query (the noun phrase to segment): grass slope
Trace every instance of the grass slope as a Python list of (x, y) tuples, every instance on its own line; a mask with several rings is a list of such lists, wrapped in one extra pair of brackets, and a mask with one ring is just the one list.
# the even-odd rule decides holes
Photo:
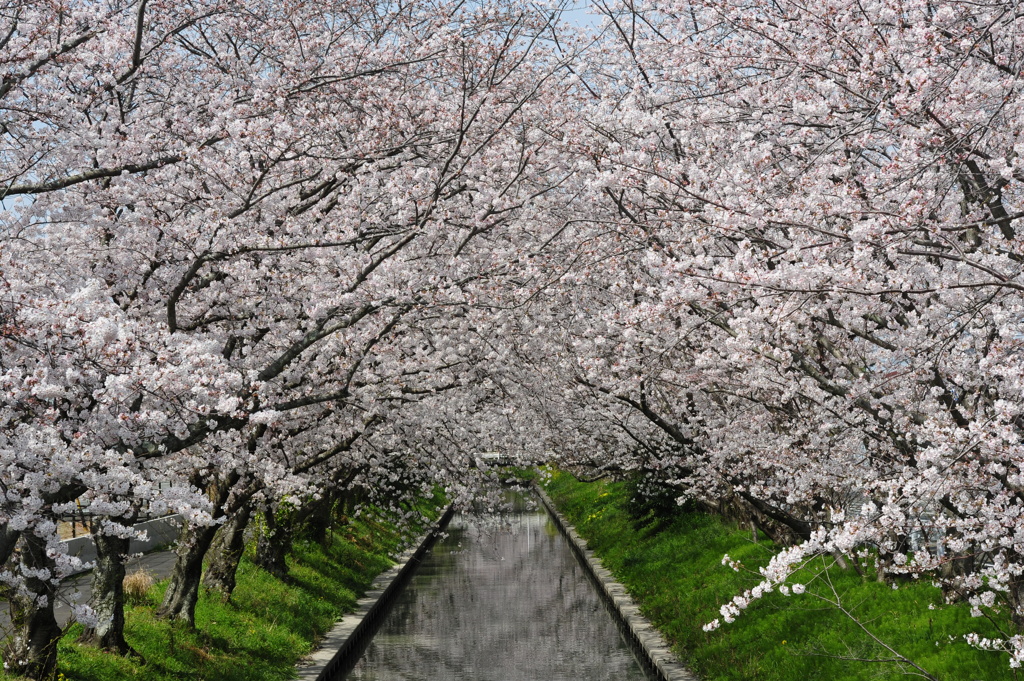
[[(410, 535), (382, 514), (370, 512), (333, 531), (327, 546), (298, 540), (289, 559), (289, 579), (283, 582), (253, 565), (251, 545), (240, 564), (237, 586), (230, 603), (202, 592), (197, 608), (195, 630), (156, 619), (153, 614), (167, 586), (166, 580), (155, 585), (148, 594), (146, 602), (127, 609), (126, 638), (146, 662), (107, 654), (75, 642), (81, 631), (80, 625), (72, 625), (59, 646), (59, 671), (65, 681), (119, 681), (132, 678), (150, 681), (206, 680), (215, 681), (273, 681), (293, 678), (295, 663), (312, 650), (314, 641), (332, 627), (343, 613), (353, 611), (356, 601), (377, 575), (393, 563), (389, 558)], [(437, 510), (443, 501), (437, 497), (424, 506)], [(13, 678), (0, 673), (0, 680)]]
[[(966, 605), (944, 606), (940, 590), (928, 584), (910, 581), (896, 588), (822, 562), (797, 574), (794, 581), (807, 584), (807, 594), (786, 596), (774, 593), (752, 604), (736, 621), (710, 633), (702, 630), (704, 624), (720, 616), (719, 607), (759, 582), (758, 575), (746, 572), (767, 564), (774, 547), (762, 536), (755, 544), (749, 531), (727, 526), (719, 518), (698, 513), (648, 513), (638, 518), (629, 512), (633, 485), (603, 481), (583, 484), (567, 473), (555, 471), (542, 483), (558, 507), (633, 596), (648, 618), (661, 630), (684, 662), (704, 681), (831, 681), (920, 678), (914, 669), (891, 662), (865, 660), (891, 659), (894, 655), (876, 643), (854, 621), (820, 599), (839, 596), (843, 604), (871, 633), (942, 681), (1017, 679), (1005, 654), (977, 651), (963, 642), (962, 635), (973, 630), (991, 638), (1007, 622), (972, 618)], [(744, 564), (739, 573), (721, 564), (724, 553)]]

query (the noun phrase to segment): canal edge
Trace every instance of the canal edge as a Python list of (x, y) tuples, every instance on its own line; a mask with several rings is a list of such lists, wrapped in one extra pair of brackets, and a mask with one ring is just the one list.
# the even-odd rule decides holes
[(555, 507), (551, 499), (536, 482), (533, 487), (561, 533), (566, 537), (581, 563), (599, 585), (603, 597), (612, 605), (620, 620), (627, 628), (634, 644), (647, 660), (647, 666), (659, 676), (660, 681), (698, 681), (698, 677), (678, 660), (661, 634), (641, 612), (622, 584), (616, 581), (610, 571), (605, 568), (598, 557), (587, 546), (575, 529)]
[(360, 649), (360, 645), (368, 635), (372, 636), (380, 620), (387, 612), (391, 603), (420, 563), (422, 558), (448, 524), (455, 512), (454, 506), (450, 506), (438, 521), (414, 543), (413, 547), (398, 556), (395, 565), (375, 577), (370, 588), (356, 603), (354, 611), (343, 616), (319, 643), (319, 648), (304, 658), (296, 668), (294, 678), (300, 681), (329, 681), (345, 663), (352, 652)]

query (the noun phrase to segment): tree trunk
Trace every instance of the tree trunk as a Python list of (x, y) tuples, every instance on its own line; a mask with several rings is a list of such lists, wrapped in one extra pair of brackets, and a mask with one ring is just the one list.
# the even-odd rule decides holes
[(975, 572), (976, 566), (976, 546), (973, 541), (968, 544), (967, 550), (962, 554), (954, 556), (952, 560), (952, 571), (955, 576), (962, 576), (969, 575)]
[(177, 557), (164, 599), (156, 613), (158, 618), (184, 621), (191, 627), (195, 627), (195, 611), (202, 574), (203, 560), (218, 529), (217, 526), (196, 526), (185, 524), (180, 532), (176, 551)]
[(285, 556), (290, 548), (294, 529), (292, 524), (287, 522), (278, 522), (273, 509), (268, 509), (264, 512), (265, 522), (264, 532), (260, 534), (257, 544), (256, 557), (255, 561), (258, 566), (280, 579), (286, 579), (288, 572)]
[[(124, 638), (125, 615), (124, 610), (125, 599), (124, 594), (125, 560), (129, 550), (130, 539), (96, 532), (93, 537), (97, 551), (97, 559), (92, 581), (92, 595), (89, 603), (99, 620), (95, 627), (87, 627), (81, 637), (80, 641), (120, 655), (137, 654)], [(102, 530), (102, 522), (97, 526)]]
[(0, 526), (0, 566), (5, 565), (13, 552), (21, 533), (18, 531), (10, 529), (6, 522)]
[[(32, 576), (24, 580), (25, 592), (12, 592), (10, 603), (11, 621), (14, 633), (5, 649), (5, 665), (8, 672), (40, 681), (48, 681), (54, 677), (57, 658), (57, 644), (62, 632), (54, 616), (54, 604), (57, 588), (51, 579)], [(47, 555), (45, 540), (29, 532), (23, 534), (20, 542), (22, 568), (31, 573), (42, 571), (52, 577), (55, 565), (53, 560)]]
[(876, 580), (880, 583), (888, 583), (887, 572), (886, 572), (888, 561), (879, 553), (875, 558)]
[(322, 497), (315, 502), (310, 502), (313, 506), (309, 514), (305, 529), (305, 535), (310, 540), (323, 546), (327, 544), (328, 531), (332, 524), (334, 501), (333, 496), (330, 490), (325, 490)]
[(236, 574), (244, 549), (244, 535), (250, 519), (252, 510), (250, 505), (246, 504), (227, 520), (216, 534), (210, 553), (210, 558), (202, 584), (207, 589), (221, 594), (225, 600), (229, 599), (236, 585)]
[(1007, 596), (1010, 606), (1010, 614), (1011, 620), (1019, 632), (1024, 625), (1024, 579), (1016, 578), (1011, 578), (1007, 592)]

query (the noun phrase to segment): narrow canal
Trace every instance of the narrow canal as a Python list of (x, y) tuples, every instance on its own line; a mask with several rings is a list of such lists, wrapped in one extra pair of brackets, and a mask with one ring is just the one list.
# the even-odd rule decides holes
[(622, 681), (643, 681), (648, 678), (621, 637), (616, 624), (566, 542), (542, 509), (528, 509), (521, 500), (512, 515), (492, 516), (457, 515), (448, 527), (448, 536), (436, 544), (415, 573), (354, 668), (344, 678), (348, 681)]

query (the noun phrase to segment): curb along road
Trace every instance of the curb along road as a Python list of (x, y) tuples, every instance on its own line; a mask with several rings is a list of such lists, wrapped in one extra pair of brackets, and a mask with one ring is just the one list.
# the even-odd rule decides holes
[(556, 509), (550, 498), (539, 485), (534, 484), (535, 490), (560, 531), (568, 540), (583, 565), (591, 574), (600, 587), (603, 597), (610, 603), (629, 632), (633, 643), (646, 659), (646, 667), (657, 674), (661, 681), (698, 681), (697, 677), (673, 655), (666, 641), (648, 620), (640, 614), (640, 609), (628, 594), (624, 586), (617, 582), (592, 551), (587, 548), (586, 543), (576, 531)]
[(351, 656), (361, 654), (361, 644), (369, 641), (392, 602), (454, 514), (454, 507), (449, 507), (436, 524), (415, 542), (414, 546), (396, 558), (396, 565), (377, 576), (363, 598), (357, 601), (355, 611), (343, 617), (320, 642), (320, 647), (304, 659), (296, 669), (296, 678), (302, 681), (330, 681), (351, 660)]

